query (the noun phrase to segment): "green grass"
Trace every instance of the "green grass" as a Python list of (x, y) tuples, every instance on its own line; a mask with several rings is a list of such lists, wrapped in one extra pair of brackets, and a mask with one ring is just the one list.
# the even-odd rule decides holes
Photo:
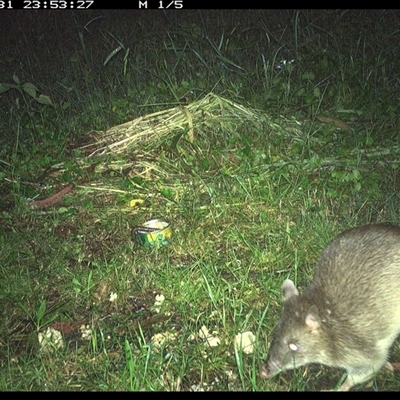
[[(7, 40), (0, 65), (0, 112), (0, 251), (0, 390), (250, 390), (314, 390), (334, 388), (343, 373), (320, 365), (283, 373), (267, 382), (257, 376), (281, 308), (280, 284), (290, 276), (303, 290), (311, 279), (317, 257), (326, 244), (340, 231), (363, 223), (385, 221), (399, 223), (398, 209), (399, 133), (398, 25), (400, 14), (396, 11), (222, 11), (140, 12), (87, 10), (76, 12), (5, 12), (3, 27)], [(211, 92), (242, 106), (244, 113), (225, 118), (226, 104), (217, 118), (205, 111), (195, 128), (195, 142), (186, 141), (184, 132), (173, 132), (158, 142), (146, 141), (122, 154), (90, 157), (75, 149), (88, 141), (88, 131), (103, 131), (136, 118), (202, 99)], [(171, 221), (174, 234), (169, 246), (157, 249), (141, 248), (131, 240), (131, 228), (156, 216)], [(24, 207), (29, 197), (47, 198), (71, 180), (78, 186), (53, 207), (41, 211)], [(50, 327), (63, 332), (63, 347), (45, 352), (38, 340)], [(382, 370), (373, 381), (373, 390), (399, 390), (399, 376)], [(235, 335), (249, 330), (257, 337), (252, 355), (234, 350)], [(204, 326), (218, 343), (212, 347), (200, 332)], [(139, 207), (126, 206), (133, 199), (144, 200)], [(156, 339), (160, 333), (168, 338), (158, 347)], [(397, 344), (390, 356), (395, 360), (400, 356)], [(159, 294), (166, 298), (161, 305), (154, 305)]]

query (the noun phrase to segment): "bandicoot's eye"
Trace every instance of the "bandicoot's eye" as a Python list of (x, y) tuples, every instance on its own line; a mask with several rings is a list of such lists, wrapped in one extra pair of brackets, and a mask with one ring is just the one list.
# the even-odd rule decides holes
[(288, 345), (289, 349), (293, 351), (294, 352), (296, 352), (298, 350), (298, 346), (294, 343), (293, 342), (289, 342)]

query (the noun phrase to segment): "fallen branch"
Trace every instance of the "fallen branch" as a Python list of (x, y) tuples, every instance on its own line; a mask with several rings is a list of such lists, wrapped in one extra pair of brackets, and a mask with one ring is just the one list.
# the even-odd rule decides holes
[(50, 197), (40, 200), (36, 200), (28, 203), (27, 206), (28, 207), (32, 209), (43, 209), (52, 206), (61, 200), (62, 197), (69, 192), (74, 188), (74, 184), (70, 183), (57, 193)]

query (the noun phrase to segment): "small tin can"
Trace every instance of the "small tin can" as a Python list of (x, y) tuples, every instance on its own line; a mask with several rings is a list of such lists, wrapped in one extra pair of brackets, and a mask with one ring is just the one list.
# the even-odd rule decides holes
[(169, 223), (163, 220), (159, 219), (154, 219), (144, 223), (140, 226), (134, 227), (132, 230), (132, 237), (138, 241), (138, 243), (146, 247), (157, 247), (166, 245), (172, 235), (172, 231), (171, 227)]

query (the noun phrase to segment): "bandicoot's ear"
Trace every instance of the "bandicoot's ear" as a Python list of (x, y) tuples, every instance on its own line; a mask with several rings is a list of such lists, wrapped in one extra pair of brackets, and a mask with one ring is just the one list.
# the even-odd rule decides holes
[(305, 318), (305, 323), (307, 327), (311, 329), (311, 333), (315, 334), (316, 333), (317, 333), (319, 328), (321, 324), (321, 318), (320, 318), (317, 306), (314, 305), (309, 308)]
[(286, 301), (293, 296), (297, 296), (300, 294), (299, 293), (292, 280), (288, 279), (283, 282), (281, 290), (284, 302)]

